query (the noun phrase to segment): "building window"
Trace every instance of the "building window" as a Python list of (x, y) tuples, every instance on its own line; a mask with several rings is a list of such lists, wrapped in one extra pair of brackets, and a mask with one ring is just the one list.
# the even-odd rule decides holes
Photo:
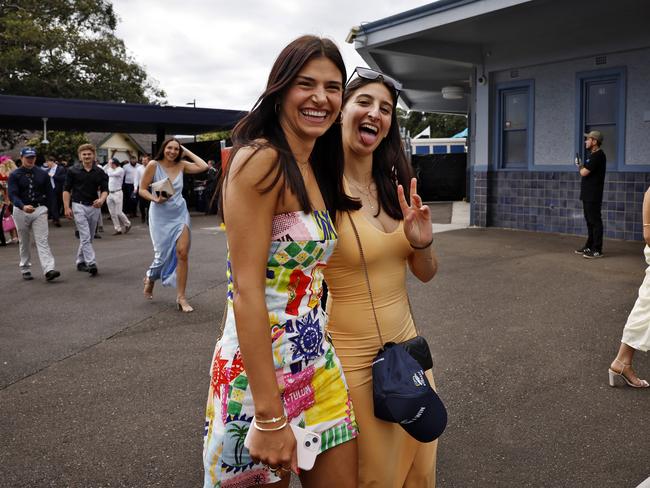
[(532, 142), (533, 98), (532, 81), (504, 84), (497, 87), (497, 109), (496, 154), (497, 166), (504, 169), (523, 168), (529, 168), (532, 164)]
[(625, 80), (625, 71), (621, 69), (615, 69), (578, 74), (579, 101), (578, 114), (579, 124), (577, 138), (577, 152), (584, 151), (583, 134), (596, 129), (601, 132), (604, 138), (602, 148), (606, 155), (608, 166), (622, 166), (624, 162), (624, 118), (625, 96), (624, 92)]

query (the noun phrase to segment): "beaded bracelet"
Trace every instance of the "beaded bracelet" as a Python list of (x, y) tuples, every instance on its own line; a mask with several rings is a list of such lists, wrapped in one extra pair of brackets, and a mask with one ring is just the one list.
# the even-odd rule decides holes
[(272, 424), (277, 422), (281, 420), (286, 420), (286, 414), (285, 416), (284, 414), (279, 417), (274, 417), (270, 419), (262, 420), (255, 417), (255, 422), (259, 424), (265, 425), (266, 424)]
[(409, 243), (412, 248), (418, 250), (422, 250), (426, 249), (432, 245), (433, 241), (433, 236), (432, 239), (425, 245), (421, 247), (415, 246), (414, 245)]
[(288, 424), (288, 420), (286, 418), (283, 423), (280, 426), (271, 428), (263, 428), (259, 426), (255, 420), (252, 421), (252, 426), (258, 430), (264, 432), (270, 432), (279, 431), (285, 428)]

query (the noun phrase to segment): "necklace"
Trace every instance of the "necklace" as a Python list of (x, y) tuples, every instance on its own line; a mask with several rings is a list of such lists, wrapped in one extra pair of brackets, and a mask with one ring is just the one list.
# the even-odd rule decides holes
[[(361, 185), (355, 181), (347, 177), (348, 182), (363, 196), (365, 196), (369, 208), (374, 211), (376, 208), (376, 198), (373, 192), (374, 183), (372, 180), (366, 185)], [(362, 205), (363, 203), (363, 197), (362, 199)]]

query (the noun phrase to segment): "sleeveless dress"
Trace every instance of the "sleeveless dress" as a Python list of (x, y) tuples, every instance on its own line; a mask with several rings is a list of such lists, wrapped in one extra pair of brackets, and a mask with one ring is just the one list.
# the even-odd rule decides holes
[[(154, 259), (146, 274), (150, 280), (162, 279), (163, 286), (176, 287), (176, 268), (177, 264), (176, 251), (176, 242), (181, 235), (185, 226), (190, 230), (190, 218), (185, 199), (182, 195), (183, 185), (183, 173), (182, 170), (172, 182), (175, 193), (164, 203), (151, 202), (149, 213), (149, 230), (154, 249)], [(152, 182), (160, 181), (168, 177), (161, 165), (155, 162), (156, 168)]]
[(644, 248), (644, 254), (647, 265), (645, 277), (638, 291), (638, 297), (632, 310), (629, 315), (625, 325), (621, 342), (625, 343), (636, 350), (647, 352), (650, 348), (650, 247), (646, 245)]
[[(336, 244), (337, 236), (327, 211), (314, 211), (309, 214), (299, 211), (274, 216), (267, 263), (265, 295), (276, 375), (286, 416), (291, 423), (322, 435), (321, 452), (357, 437), (356, 423), (341, 365), (325, 333), (326, 315), (321, 307), (323, 269)], [(211, 378), (206, 413), (203, 460), (204, 464), (204, 488), (246, 487), (279, 481), (266, 465), (253, 463), (243, 443), (254, 415), (254, 407), (245, 369), (240, 353), (233, 307), (233, 277), (229, 260), (227, 270), (228, 285), (227, 312), (223, 335), (216, 345), (211, 368)]]
[[(435, 484), (435, 465), (437, 442), (421, 443), (412, 438), (398, 424), (383, 421), (374, 417), (372, 386), (372, 364), (380, 345), (358, 247), (348, 216), (341, 212), (337, 218), (338, 244), (324, 272), (329, 291), (327, 309), (329, 316), (328, 329), (345, 373), (360, 432), (357, 443), (359, 459), (359, 488), (433, 488)], [(402, 221), (393, 232), (384, 232), (376, 227), (358, 211), (350, 212), (358, 231), (368, 269), (369, 279), (378, 320), (384, 342), (401, 342), (416, 336), (416, 331), (409, 307), (406, 286), (407, 260), (412, 251), (404, 233)], [(426, 372), (429, 382), (434, 385), (431, 371)]]

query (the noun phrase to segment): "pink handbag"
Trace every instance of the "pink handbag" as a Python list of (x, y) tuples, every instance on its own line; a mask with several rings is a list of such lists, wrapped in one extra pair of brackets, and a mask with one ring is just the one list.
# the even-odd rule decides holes
[(13, 217), (10, 215), (8, 215), (3, 217), (2, 222), (2, 229), (4, 232), (8, 232), (17, 228), (16, 227)]

